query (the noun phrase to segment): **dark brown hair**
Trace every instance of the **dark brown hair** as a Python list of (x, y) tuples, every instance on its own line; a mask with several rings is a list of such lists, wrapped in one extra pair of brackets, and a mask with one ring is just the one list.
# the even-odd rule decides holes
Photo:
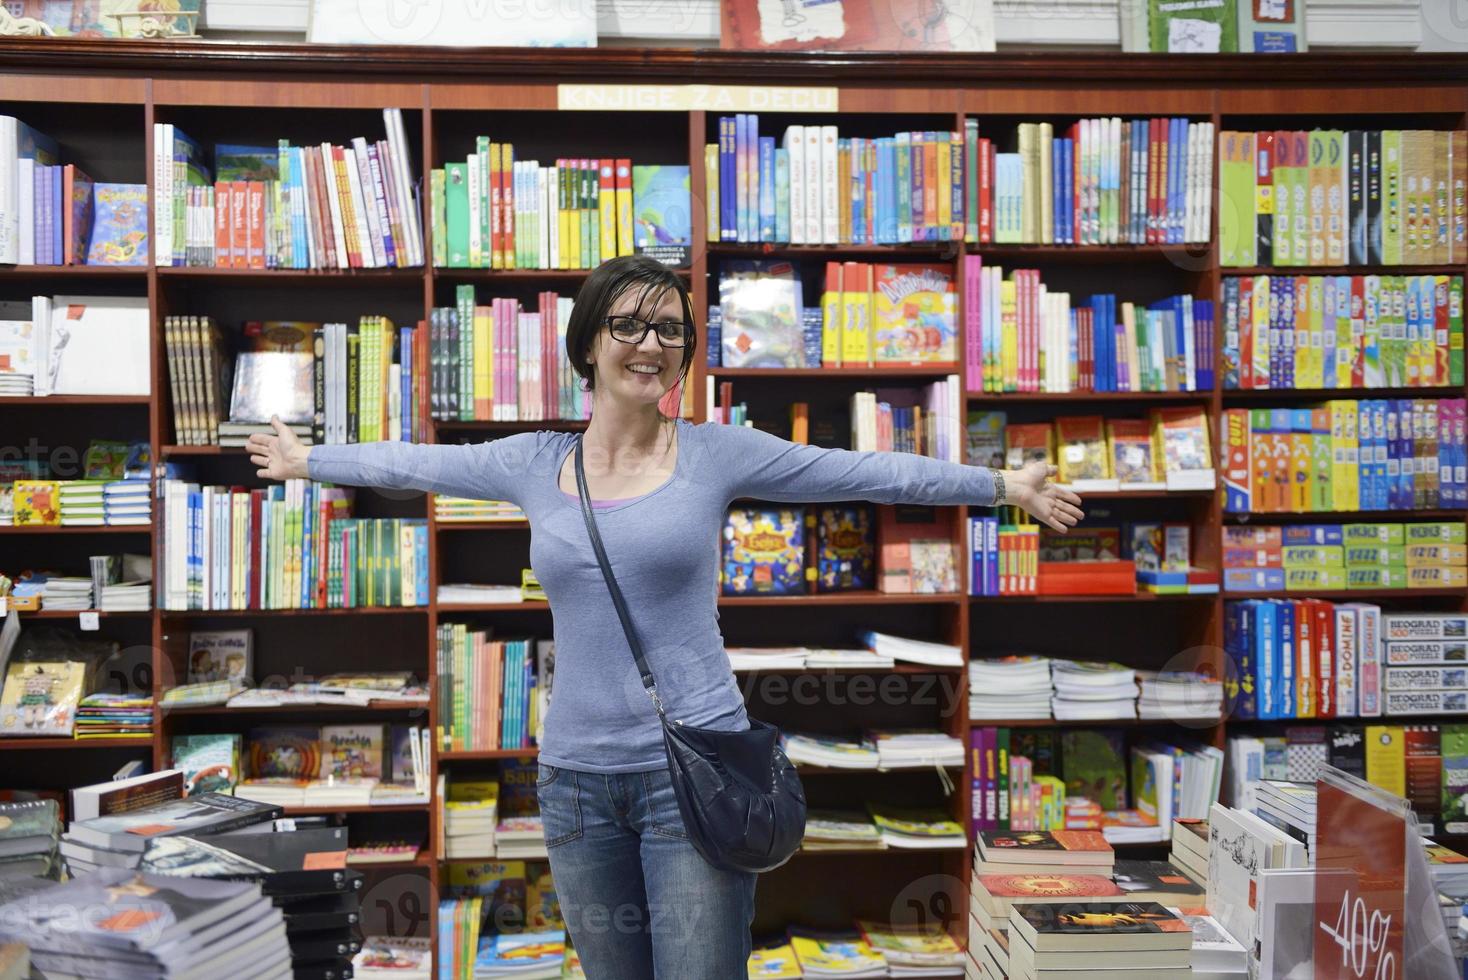
[(697, 329), (690, 295), (682, 279), (674, 270), (647, 256), (633, 255), (609, 259), (592, 271), (583, 282), (577, 294), (567, 328), (566, 353), (574, 370), (584, 380), (588, 390), (594, 389), (595, 380), (594, 366), (586, 360), (610, 310), (620, 297), (630, 290), (637, 290), (636, 314), (646, 316), (669, 290), (677, 295), (685, 320), (691, 327), (679, 370), (678, 381), (685, 381), (696, 352)]

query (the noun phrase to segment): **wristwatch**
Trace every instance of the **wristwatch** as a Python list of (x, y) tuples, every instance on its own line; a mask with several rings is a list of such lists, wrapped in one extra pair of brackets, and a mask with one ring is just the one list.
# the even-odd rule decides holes
[(1006, 504), (1006, 486), (1004, 476), (1001, 470), (991, 468), (990, 471), (994, 485), (994, 501), (993, 506), (1001, 506)]

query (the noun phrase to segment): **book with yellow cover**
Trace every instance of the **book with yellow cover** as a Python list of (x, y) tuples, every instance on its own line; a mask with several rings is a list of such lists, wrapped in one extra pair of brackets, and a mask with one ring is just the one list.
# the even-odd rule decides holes
[(1059, 417), (1055, 422), (1059, 477), (1060, 482), (1068, 484), (1091, 481), (1110, 480), (1112, 476), (1103, 419), (1099, 416)]
[(1113, 419), (1106, 422), (1107, 451), (1113, 474), (1120, 486), (1137, 489), (1150, 485), (1162, 486), (1161, 475), (1158, 471), (1150, 427), (1147, 421), (1139, 419)]
[(748, 960), (747, 973), (750, 980), (800, 980), (803, 974), (792, 943), (788, 942), (776, 942), (752, 950)]
[(14, 662), (9, 665), (0, 699), (0, 734), (15, 736), (53, 736), (70, 737), (74, 732), (77, 707), (81, 698), (87, 671), (85, 663), (74, 661), (54, 662)]
[(18, 525), (60, 525), (59, 486), (58, 481), (42, 480), (16, 480), (13, 485), (13, 524)]
[(1207, 416), (1200, 407), (1156, 408), (1151, 413), (1155, 455), (1164, 474), (1212, 469), (1213, 465), (1209, 442)]
[(892, 966), (913, 967), (962, 967), (962, 950), (951, 936), (939, 928), (908, 924), (889, 924), (859, 919), (857, 924), (865, 941)]
[(817, 973), (825, 977), (885, 975), (886, 961), (855, 931), (827, 932), (792, 928), (789, 933), (791, 945), (803, 973)]
[(956, 327), (957, 294), (951, 270), (935, 266), (915, 264), (880, 264), (874, 269), (872, 361), (877, 362), (956, 362), (958, 349)]

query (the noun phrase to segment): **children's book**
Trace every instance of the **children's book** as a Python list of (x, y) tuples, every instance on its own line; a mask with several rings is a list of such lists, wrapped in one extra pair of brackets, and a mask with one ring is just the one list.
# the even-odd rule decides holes
[(370, 725), (324, 725), (320, 731), (321, 759), (320, 779), (343, 780), (380, 779), (383, 773), (384, 726)]
[(3, 689), (0, 693), (0, 734), (69, 737), (74, 733), (77, 707), (86, 681), (87, 665), (77, 661), (53, 662), (11, 662), (8, 668)]
[(690, 174), (688, 166), (662, 165), (633, 165), (632, 170), (634, 225), (634, 249), (636, 253), (648, 255), (670, 266), (683, 267), (689, 264), (692, 240)]
[(1006, 468), (1005, 453), (1006, 413), (999, 411), (970, 411), (967, 416), (966, 433), (966, 452), (965, 459), (968, 465), (983, 466), (998, 469)]
[(817, 561), (816, 589), (823, 592), (874, 588), (875, 531), (873, 517), (870, 508), (858, 505), (820, 507), (811, 519), (815, 522)]
[(89, 249), (85, 256), (88, 265), (142, 266), (148, 263), (147, 202), (147, 189), (145, 184), (99, 182), (93, 185), (93, 223)]
[(932, 266), (913, 264), (879, 264), (874, 267), (873, 323), (874, 342), (871, 359), (876, 362), (952, 362), (957, 360), (956, 307), (957, 294), (951, 271)]
[(249, 775), (255, 779), (276, 778), (307, 780), (317, 778), (321, 768), (320, 729), (313, 727), (268, 727), (253, 729), (248, 736)]
[(803, 508), (730, 507), (724, 530), (722, 573), (724, 595), (771, 594), (796, 594), (804, 592), (805, 547)]
[(229, 793), (242, 777), (240, 768), (242, 737), (238, 734), (190, 734), (175, 736), (172, 741), (173, 767), (183, 771), (185, 796), (199, 795), (212, 792)]
[(242, 688), (249, 685), (252, 675), (253, 631), (248, 629), (221, 631), (197, 631), (189, 634), (188, 683), (204, 683), (214, 681), (228, 681), (232, 687)]

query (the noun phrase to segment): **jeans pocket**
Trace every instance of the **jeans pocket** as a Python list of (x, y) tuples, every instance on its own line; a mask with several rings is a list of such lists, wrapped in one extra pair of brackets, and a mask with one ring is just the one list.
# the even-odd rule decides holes
[(541, 764), (537, 784), (537, 795), (541, 813), (544, 837), (548, 848), (577, 839), (583, 834), (583, 827), (578, 783), (573, 774), (568, 774), (559, 769)]
[(675, 839), (688, 840), (689, 836), (679, 808), (670, 773), (666, 769), (647, 772), (642, 774), (649, 816), (649, 825), (652, 832)]
[(537, 781), (537, 787), (546, 786), (555, 781), (561, 771), (556, 767), (544, 762), (538, 762)]

